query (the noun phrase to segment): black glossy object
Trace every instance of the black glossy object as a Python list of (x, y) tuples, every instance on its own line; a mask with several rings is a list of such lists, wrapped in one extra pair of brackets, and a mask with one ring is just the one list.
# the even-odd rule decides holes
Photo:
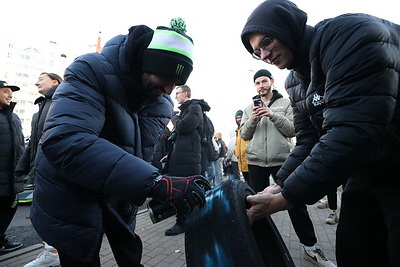
[(176, 210), (172, 204), (158, 201), (159, 200), (151, 199), (147, 204), (148, 212), (150, 217), (153, 224), (159, 222), (168, 218), (176, 214)]
[(251, 228), (246, 213), (248, 206), (246, 202), (245, 197), (255, 192), (245, 183), (238, 180), (228, 180), (216, 187), (206, 192), (206, 205), (201, 209), (196, 208), (194, 212), (189, 216), (185, 236), (185, 246), (187, 266), (206, 267), (211, 266), (248, 267), (253, 266), (290, 267), (295, 266), (291, 257), (273, 221), (269, 216), (254, 223)]

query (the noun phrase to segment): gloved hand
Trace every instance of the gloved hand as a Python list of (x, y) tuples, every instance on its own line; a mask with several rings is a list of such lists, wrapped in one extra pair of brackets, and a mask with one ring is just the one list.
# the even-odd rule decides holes
[(205, 204), (205, 191), (210, 190), (211, 188), (210, 184), (203, 176), (199, 175), (192, 176), (186, 177), (176, 177), (163, 175), (159, 175), (155, 180), (155, 184), (151, 190), (150, 195), (154, 198), (160, 201), (172, 203), (174, 206), (178, 206), (183, 207), (184, 213), (188, 214), (192, 212), (196, 205), (203, 207)]

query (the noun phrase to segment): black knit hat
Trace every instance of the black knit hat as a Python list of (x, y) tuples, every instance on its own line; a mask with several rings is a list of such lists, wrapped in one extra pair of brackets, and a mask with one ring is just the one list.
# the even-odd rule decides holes
[(242, 110), (238, 110), (235, 114), (235, 118), (239, 116), (243, 116), (243, 111)]
[(272, 74), (267, 70), (265, 69), (262, 69), (258, 70), (255, 74), (253, 78), (254, 83), (255, 81), (258, 77), (265, 76), (271, 79), (273, 79), (273, 78)]
[(179, 82), (177, 85), (185, 84), (189, 76), (193, 69), (192, 50), (193, 52), (193, 42), (191, 38), (185, 34), (186, 28), (185, 22), (179, 18), (175, 18), (171, 20), (171, 28), (160, 26), (156, 28), (150, 43), (144, 52), (142, 64), (142, 70), (147, 73), (165, 75), (171, 77), (178, 78)]

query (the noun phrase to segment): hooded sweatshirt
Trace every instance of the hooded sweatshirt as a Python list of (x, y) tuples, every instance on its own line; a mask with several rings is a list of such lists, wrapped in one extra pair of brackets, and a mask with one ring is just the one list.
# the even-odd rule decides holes
[(400, 26), (385, 20), (366, 14), (347, 14), (324, 20), (313, 27), (306, 25), (308, 15), (288, 0), (267, 0), (259, 5), (250, 16), (243, 29), (241, 37), (244, 45), (249, 53), (253, 52), (248, 39), (252, 33), (263, 33), (279, 39), (292, 50), (294, 61), (288, 68), (292, 70), (287, 79), (285, 85), (293, 106), (297, 145), (278, 173), (278, 177), (283, 185), (282, 195), (293, 204), (313, 204), (333, 189), (338, 187), (345, 179), (355, 174), (363, 174), (379, 192), (394, 192), (399, 189), (400, 156), (400, 108), (398, 79), (400, 70)]

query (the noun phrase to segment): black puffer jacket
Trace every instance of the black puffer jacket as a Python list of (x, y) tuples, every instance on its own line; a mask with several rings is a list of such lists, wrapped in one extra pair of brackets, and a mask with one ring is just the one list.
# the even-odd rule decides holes
[[(153, 185), (157, 169), (149, 163), (153, 154), (155, 146), (172, 114), (173, 106), (170, 97), (165, 95), (155, 102), (147, 99), (139, 82), (141, 69), (133, 64), (140, 62), (143, 51), (150, 41), (153, 31), (145, 26), (138, 26), (130, 29), (129, 35), (119, 35), (107, 42), (101, 53), (91, 53), (79, 57), (66, 69), (64, 82), (57, 88), (46, 120), (35, 163), (35, 172), (36, 184), (31, 211), (31, 220), (36, 230), (43, 240), (72, 257), (84, 261), (92, 260), (102, 235), (105, 220), (115, 232), (124, 235), (134, 235), (120, 211), (127, 211), (132, 204), (139, 206), (143, 204)], [(118, 211), (113, 203), (118, 203)], [(128, 50), (133, 53), (127, 55)]]
[[(294, 53), (293, 70), (285, 83), (293, 105), (294, 121), (296, 129), (297, 145), (278, 174), (281, 182), (285, 180), (282, 195), (293, 204), (302, 203), (314, 203), (334, 188), (338, 187), (344, 179), (360, 172), (368, 178), (376, 190), (385, 191), (395, 190), (393, 186), (400, 183), (400, 96), (399, 89), (400, 53), (400, 26), (378, 18), (364, 14), (347, 14), (323, 21), (314, 27), (306, 25), (306, 14), (289, 1), (273, 0), (262, 3), (257, 12), (263, 12), (263, 16), (256, 19), (251, 16), (244, 29), (244, 37), (252, 31), (247, 29), (260, 29), (267, 34), (274, 36), (285, 35), (294, 37), (290, 39), (282, 39)], [(256, 25), (276, 25), (280, 20), (285, 30), (278, 33), (277, 28), (265, 26), (256, 28)]]
[(22, 131), (21, 122), (18, 116), (13, 112), (16, 102), (12, 102), (6, 109), (0, 109), (0, 197), (15, 195), (23, 190), (23, 182), (21, 177), (15, 177), (15, 171), (16, 165), (24, 150), (24, 139)]
[[(44, 95), (37, 98), (34, 103), (38, 105), (39, 109), (32, 117), (31, 128), (31, 133), (29, 142), (19, 162), (18, 163), (16, 171), (17, 175), (27, 175), (33, 168), (37, 150), (37, 147), (43, 131), (44, 124), (51, 102), (52, 97), (55, 91), (58, 86), (54, 86), (47, 91)], [(30, 174), (33, 175), (33, 173)]]
[(200, 134), (203, 128), (203, 110), (202, 105), (206, 105), (210, 109), (204, 100), (192, 99), (194, 100), (188, 100), (182, 104), (179, 108), (182, 112), (177, 116), (173, 116), (171, 120), (174, 126), (174, 130), (176, 134), (176, 138), (174, 142), (173, 149), (168, 161), (168, 170), (170, 175), (177, 176), (187, 176), (201, 174), (201, 139)]

